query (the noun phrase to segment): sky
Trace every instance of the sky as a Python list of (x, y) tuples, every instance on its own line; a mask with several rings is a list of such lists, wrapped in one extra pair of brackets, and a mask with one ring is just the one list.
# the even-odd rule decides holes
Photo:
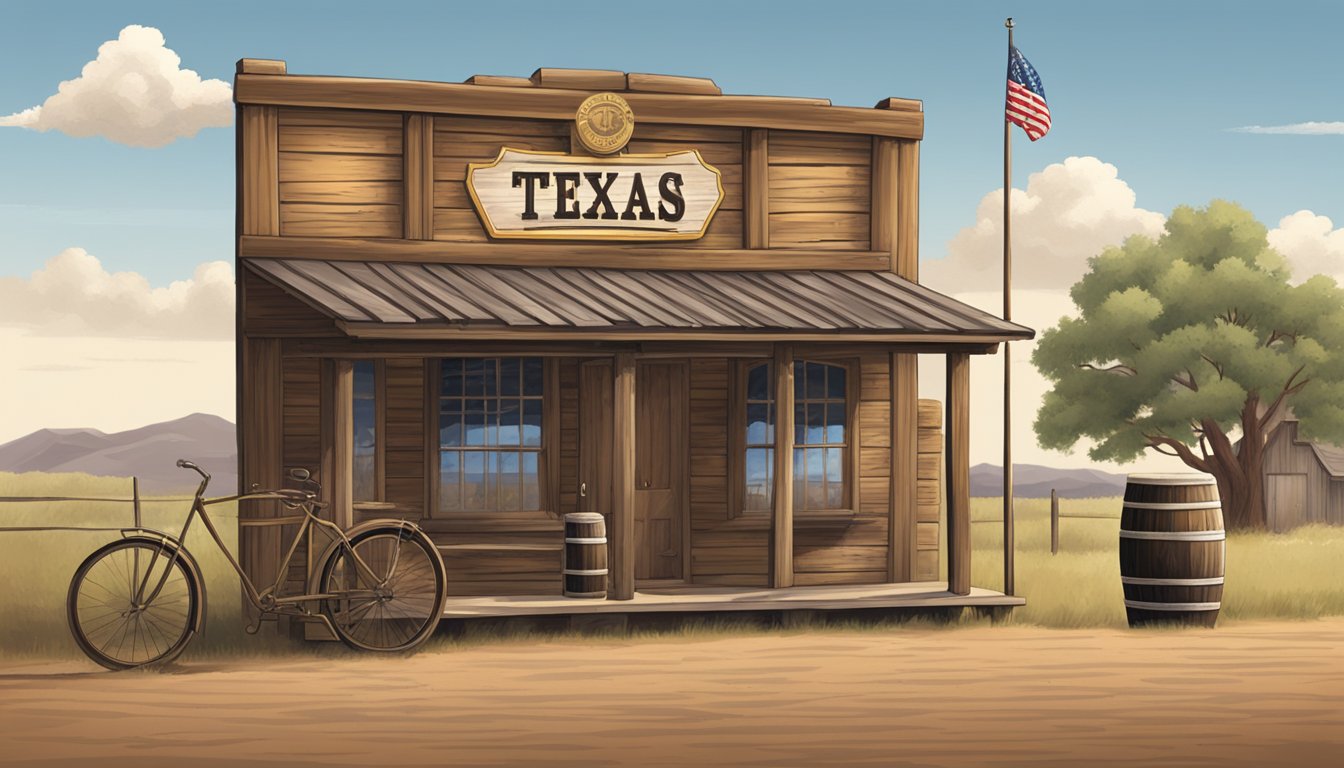
[[(996, 262), (1001, 212), (1005, 15), (1016, 19), (1016, 43), (1042, 76), (1054, 121), (1050, 134), (1034, 144), (1014, 130), (1015, 320), (1043, 330), (1072, 309), (1065, 292), (1091, 255), (1131, 233), (1156, 234), (1173, 207), (1224, 198), (1247, 206), (1303, 264), (1327, 273), (1344, 272), (1344, 184), (1344, 105), (1338, 98), (1344, 51), (1337, 43), (1344, 4), (1203, 2), (850, 2), (512, 3), (508, 4), (240, 2), (11, 3), (0, 32), (0, 233), (0, 396), (0, 443), (42, 427), (129, 428), (198, 410), (233, 417), (230, 273), (233, 245), (233, 132), (226, 91), (239, 57), (284, 59), (289, 72), (456, 81), (477, 74), (529, 75), (537, 67), (579, 67), (711, 77), (728, 93), (817, 96), (865, 108), (888, 96), (922, 99), (927, 119), (921, 154), (921, 262), (929, 285), (996, 312), (1001, 306)], [(1058, 454), (1037, 449), (1029, 426), (1044, 388), (1024, 346), (1014, 352), (1016, 460), (1093, 467), (1084, 453)], [(1001, 356), (976, 361), (973, 461), (997, 462)], [(941, 360), (929, 357), (920, 377), (928, 395), (941, 387)], [(129, 84), (110, 75), (149, 66), (152, 76)], [(163, 41), (146, 32), (122, 33), (130, 24), (156, 29)], [(123, 43), (100, 60), (99, 47), (120, 37)], [(124, 106), (139, 103), (157, 122)]]

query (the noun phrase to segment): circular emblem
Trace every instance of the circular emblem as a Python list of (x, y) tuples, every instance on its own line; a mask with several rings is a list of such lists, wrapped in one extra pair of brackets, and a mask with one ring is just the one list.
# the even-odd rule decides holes
[(606, 92), (590, 96), (580, 105), (575, 117), (578, 137), (585, 148), (596, 154), (612, 154), (623, 149), (634, 131), (634, 117), (631, 108), (623, 98), (615, 93)]

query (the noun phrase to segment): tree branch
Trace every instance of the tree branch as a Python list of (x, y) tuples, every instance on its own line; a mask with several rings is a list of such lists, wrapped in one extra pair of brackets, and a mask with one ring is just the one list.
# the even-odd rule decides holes
[(1133, 367), (1118, 363), (1107, 367), (1099, 367), (1088, 363), (1084, 363), (1077, 366), (1082, 369), (1093, 370), (1101, 372), (1116, 373), (1120, 375), (1133, 376), (1137, 375), (1137, 371)]
[[(1179, 457), (1189, 466), (1204, 472), (1210, 472), (1210, 464), (1197, 456), (1183, 443), (1166, 435), (1145, 433), (1143, 437), (1149, 441), (1149, 446), (1162, 453)], [(1176, 453), (1168, 453), (1161, 450), (1161, 445), (1171, 448)]]

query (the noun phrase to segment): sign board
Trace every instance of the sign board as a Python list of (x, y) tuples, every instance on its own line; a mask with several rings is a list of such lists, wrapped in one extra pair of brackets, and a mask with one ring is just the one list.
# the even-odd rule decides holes
[(492, 238), (595, 240), (693, 240), (703, 236), (724, 195), (720, 172), (693, 150), (662, 154), (632, 154), (595, 157), (504, 148), (492, 163), (470, 163), (465, 182), (474, 205)]

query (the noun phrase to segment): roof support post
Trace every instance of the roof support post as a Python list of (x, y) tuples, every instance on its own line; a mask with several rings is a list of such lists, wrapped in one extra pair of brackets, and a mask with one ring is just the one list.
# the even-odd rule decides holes
[(613, 459), (610, 546), (611, 565), (608, 599), (633, 600), (635, 575), (635, 527), (636, 365), (633, 353), (617, 353), (614, 360), (613, 435)]
[(918, 444), (918, 397), (917, 356), (912, 353), (889, 352), (890, 364), (890, 456), (891, 466), (889, 490), (889, 582), (913, 582), (916, 573)]
[(344, 530), (354, 525), (353, 512), (353, 399), (354, 391), (353, 362), (347, 359), (331, 360), (328, 377), (329, 407), (327, 415), (329, 442), (323, 448), (325, 474), (322, 479), (330, 505), (330, 519)]
[(770, 586), (774, 588), (792, 587), (794, 583), (793, 558), (794, 414), (794, 363), (792, 345), (776, 343), (773, 361), (775, 402), (773, 505), (771, 529)]
[(970, 591), (971, 546), (969, 504), (969, 354), (958, 352), (947, 354), (946, 394), (946, 470), (948, 589), (954, 595), (968, 595)]

